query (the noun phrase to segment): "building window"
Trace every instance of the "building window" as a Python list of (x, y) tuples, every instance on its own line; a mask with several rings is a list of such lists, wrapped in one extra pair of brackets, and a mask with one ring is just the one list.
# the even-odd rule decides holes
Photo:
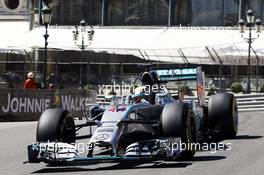
[(173, 7), (174, 11), (172, 12), (173, 14), (173, 18), (172, 24), (175, 25), (181, 25), (186, 26), (191, 24), (192, 20), (193, 13), (192, 10), (192, 1), (190, 0), (176, 0), (174, 4), (175, 7)]
[(246, 14), (247, 10), (251, 8), (255, 13), (255, 16), (260, 17), (262, 20), (264, 16), (263, 7), (264, 9), (264, 1), (262, 0), (249, 0), (251, 1), (242, 0), (243, 4), (242, 5), (242, 18), (246, 19), (244, 18), (246, 18)]
[(2, 0), (2, 2), (1, 2), (5, 10), (9, 12), (15, 12), (19, 11), (22, 7), (24, 3), (23, 1), (25, 0)]
[(192, 13), (191, 25), (198, 26), (219, 26), (223, 24), (223, 13), (224, 1), (222, 0), (192, 0), (192, 5), (191, 9)]
[(18, 7), (20, 3), (20, 1), (18, 0), (4, 0), (4, 3), (6, 7), (13, 10), (17, 8), (18, 8)]
[(223, 11), (223, 25), (226, 26), (232, 26), (237, 25), (239, 17), (238, 16), (239, 8), (239, 4), (237, 0), (224, 0)]
[(108, 24), (111, 25), (166, 25), (168, 21), (168, 0), (111, 0), (109, 1), (108, 10)]
[(79, 25), (79, 23), (83, 18), (90, 25), (97, 25), (101, 23), (101, 0), (54, 0), (53, 5), (53, 9), (52, 24), (55, 25)]

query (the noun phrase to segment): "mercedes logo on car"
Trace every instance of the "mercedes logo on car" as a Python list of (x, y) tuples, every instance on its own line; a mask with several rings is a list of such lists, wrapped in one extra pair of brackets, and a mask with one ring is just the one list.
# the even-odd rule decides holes
[(94, 138), (97, 140), (102, 141), (108, 139), (110, 137), (109, 134), (105, 133), (101, 133), (99, 134)]

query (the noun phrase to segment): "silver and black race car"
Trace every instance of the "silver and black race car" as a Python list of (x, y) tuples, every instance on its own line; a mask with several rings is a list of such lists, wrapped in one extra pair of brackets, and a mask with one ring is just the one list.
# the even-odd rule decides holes
[[(208, 102), (205, 104), (204, 94), (203, 79), (198, 69), (191, 69), (194, 71), (186, 70), (158, 70), (145, 72), (140, 75), (141, 84), (148, 88), (141, 92), (142, 96), (141, 101), (134, 102), (134, 96), (126, 96), (120, 100), (115, 96), (111, 96), (112, 102), (109, 106), (94, 105), (85, 113), (86, 123), (76, 124), (69, 112), (63, 109), (48, 109), (42, 113), (38, 122), (36, 137), (36, 143), (28, 146), (28, 158), (30, 163), (43, 162), (50, 164), (80, 162), (88, 162), (121, 161), (139, 160), (150, 161), (157, 160), (192, 159), (199, 143), (209, 141), (213, 138), (219, 138), (224, 139), (236, 136), (238, 128), (238, 116), (236, 100), (233, 94), (227, 93), (218, 93), (210, 96)], [(178, 81), (185, 79), (193, 79), (197, 80), (197, 84), (198, 100), (185, 101), (179, 97), (172, 97), (165, 86), (160, 87), (168, 81)], [(86, 142), (87, 150), (86, 155), (81, 155), (75, 143), (79, 138)], [(79, 135), (80, 128), (90, 127), (90, 132), (84, 135)]]

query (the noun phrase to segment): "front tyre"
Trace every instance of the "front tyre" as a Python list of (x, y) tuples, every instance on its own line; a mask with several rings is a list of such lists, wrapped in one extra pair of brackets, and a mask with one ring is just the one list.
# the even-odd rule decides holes
[(227, 93), (220, 93), (213, 95), (209, 98), (208, 107), (208, 125), (210, 130), (216, 130), (220, 131), (220, 135), (224, 137), (224, 139), (227, 138), (231, 138), (235, 137), (238, 131), (238, 116), (237, 103), (235, 98), (233, 94)]
[(194, 120), (194, 115), (191, 109), (188, 108), (185, 103), (179, 102), (178, 103), (168, 104), (165, 106), (162, 112), (161, 117), (161, 122), (162, 136), (165, 137), (180, 137), (181, 139), (182, 144), (185, 145), (185, 149), (182, 151), (181, 156), (182, 159), (192, 159), (195, 153), (195, 149), (193, 149), (192, 144), (197, 142), (197, 135)]
[(44, 142), (51, 141), (49, 142), (57, 141), (55, 142), (74, 143), (75, 141), (75, 131), (74, 122), (73, 118), (69, 116), (67, 111), (62, 109), (55, 108), (51, 108), (44, 111), (41, 115), (38, 122), (36, 138), (38, 143), (39, 142)]

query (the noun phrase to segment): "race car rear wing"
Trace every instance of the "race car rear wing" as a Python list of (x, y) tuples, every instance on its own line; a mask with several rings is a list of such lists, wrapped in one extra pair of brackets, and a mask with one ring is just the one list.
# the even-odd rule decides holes
[(205, 95), (206, 97), (205, 90), (205, 86), (204, 73), (201, 68), (202, 67), (199, 67), (195, 68), (187, 68), (169, 69), (165, 69), (155, 70), (156, 74), (157, 73), (159, 81), (161, 82), (174, 81), (180, 81), (193, 80), (197, 82), (197, 93), (198, 101), (201, 106), (205, 106)]
[(192, 80), (196, 80), (197, 78), (197, 69), (195, 68), (183, 68), (181, 69), (167, 69), (155, 70), (158, 76), (160, 81), (177, 81)]

